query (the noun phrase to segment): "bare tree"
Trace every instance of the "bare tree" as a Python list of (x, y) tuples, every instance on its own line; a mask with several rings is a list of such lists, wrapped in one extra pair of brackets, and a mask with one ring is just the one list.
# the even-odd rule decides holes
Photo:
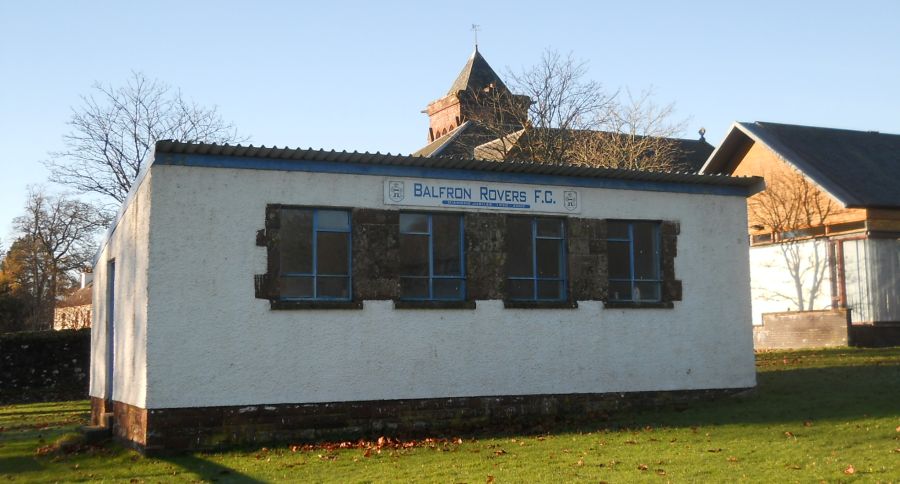
[(609, 92), (598, 82), (587, 79), (587, 64), (574, 59), (571, 54), (564, 56), (553, 50), (546, 50), (538, 64), (519, 73), (508, 73), (510, 92), (490, 86), (482, 91), (470, 93), (479, 107), (471, 117), (495, 138), (474, 148), (476, 157), (505, 160), (515, 159), (532, 161), (647, 170), (672, 171), (682, 168), (678, 163), (679, 147), (671, 138), (683, 130), (685, 123), (671, 121), (675, 105), (657, 106), (652, 101), (652, 91), (647, 90), (634, 97), (628, 90), (623, 97), (620, 92)]
[(66, 149), (51, 154), (45, 164), (51, 172), (50, 180), (69, 186), (80, 191), (100, 194), (122, 203), (157, 140), (174, 139), (189, 142), (239, 142), (245, 140), (238, 136), (233, 125), (224, 121), (215, 108), (202, 107), (184, 98), (181, 92), (158, 80), (150, 79), (140, 72), (134, 72), (125, 84), (119, 87), (94, 83), (92, 94), (82, 96), (82, 105), (74, 109), (69, 124), (71, 131), (63, 137)]
[(771, 290), (775, 295), (794, 303), (799, 310), (812, 310), (817, 297), (821, 292), (828, 265), (824, 238), (815, 236), (824, 233), (824, 224), (836, 207), (831, 198), (816, 187), (800, 172), (791, 170), (766, 176), (766, 190), (751, 197), (748, 203), (749, 221), (754, 227), (772, 234), (773, 240), (777, 244), (794, 287), (794, 294), (783, 294)]
[(18, 289), (28, 295), (35, 329), (45, 329), (49, 327), (57, 297), (74, 283), (76, 273), (89, 265), (96, 249), (95, 235), (111, 221), (108, 215), (89, 204), (64, 195), (52, 196), (37, 188), (31, 188), (25, 208), (25, 214), (14, 219), (14, 226), (20, 235), (4, 260), (4, 270), (8, 278), (15, 279)]

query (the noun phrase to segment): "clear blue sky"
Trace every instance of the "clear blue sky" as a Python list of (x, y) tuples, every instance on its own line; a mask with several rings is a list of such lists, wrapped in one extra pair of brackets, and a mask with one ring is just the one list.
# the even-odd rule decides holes
[(135, 69), (170, 83), (201, 104), (214, 105), (256, 144), (410, 153), (426, 142), (427, 118), (419, 111), (446, 91), (472, 50), (471, 23), (480, 24), (480, 51), (499, 73), (535, 63), (545, 48), (552, 47), (590, 62), (590, 76), (612, 89), (655, 87), (659, 103), (676, 102), (678, 116), (692, 118), (684, 135), (691, 138), (702, 125), (710, 142), (717, 145), (733, 120), (761, 120), (899, 133), (900, 125), (900, 1), (613, 2), (520, 1), (316, 2), (258, 1), (46, 2), (34, 0), (1, 2), (0, 15), (0, 238), (8, 247), (12, 218), (20, 213), (28, 185), (46, 182), (47, 172), (39, 162), (60, 147), (70, 113), (94, 81), (119, 84)]

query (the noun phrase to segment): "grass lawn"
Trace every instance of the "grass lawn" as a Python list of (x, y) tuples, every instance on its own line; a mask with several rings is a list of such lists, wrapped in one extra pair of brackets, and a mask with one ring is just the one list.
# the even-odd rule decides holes
[(214, 453), (198, 453), (169, 458), (147, 458), (112, 444), (68, 454), (59, 452), (41, 453), (38, 449), (70, 433), (87, 418), (87, 401), (0, 406), (0, 481), (123, 481), (127, 482), (198, 481), (239, 482), (278, 481), (329, 482), (410, 481), (483, 483), (535, 481), (682, 482), (711, 481), (795, 482), (830, 481), (900, 482), (900, 348), (886, 349), (846, 349), (764, 353), (757, 355), (758, 391), (752, 395), (696, 405), (685, 411), (638, 412), (616, 415), (612, 421), (593, 422), (540, 435), (509, 435), (420, 444), (414, 447), (377, 450), (321, 448), (293, 450), (288, 446)]

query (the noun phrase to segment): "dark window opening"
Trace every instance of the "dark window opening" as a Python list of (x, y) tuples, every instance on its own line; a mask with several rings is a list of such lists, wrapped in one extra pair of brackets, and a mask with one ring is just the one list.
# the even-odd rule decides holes
[(465, 296), (465, 273), (463, 235), (463, 217), (457, 214), (439, 214), (401, 213), (399, 221), (400, 225), (400, 296), (402, 300), (423, 301), (429, 300), (442, 301), (456, 301), (463, 300)]
[(350, 212), (343, 210), (336, 210), (297, 208), (281, 208), (280, 213), (279, 247), (279, 261), (277, 281), (279, 298), (283, 300), (349, 300), (351, 296), (351, 263)]
[(660, 224), (656, 222), (622, 221), (610, 221), (608, 225), (609, 230), (608, 235), (609, 300), (617, 302), (660, 302), (662, 296)]
[(560, 301), (566, 299), (566, 279), (565, 228), (563, 220), (551, 218), (537, 218), (509, 217), (507, 224), (508, 249), (507, 260), (507, 298), (513, 301)]

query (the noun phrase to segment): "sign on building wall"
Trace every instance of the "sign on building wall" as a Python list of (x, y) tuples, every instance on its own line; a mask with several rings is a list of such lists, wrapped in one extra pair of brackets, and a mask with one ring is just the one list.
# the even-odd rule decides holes
[(573, 188), (535, 185), (520, 185), (484, 182), (474, 182), (447, 180), (392, 178), (384, 181), (384, 204), (417, 207), (465, 208), (507, 210), (553, 213), (579, 213), (581, 209), (581, 197), (579, 192)]

